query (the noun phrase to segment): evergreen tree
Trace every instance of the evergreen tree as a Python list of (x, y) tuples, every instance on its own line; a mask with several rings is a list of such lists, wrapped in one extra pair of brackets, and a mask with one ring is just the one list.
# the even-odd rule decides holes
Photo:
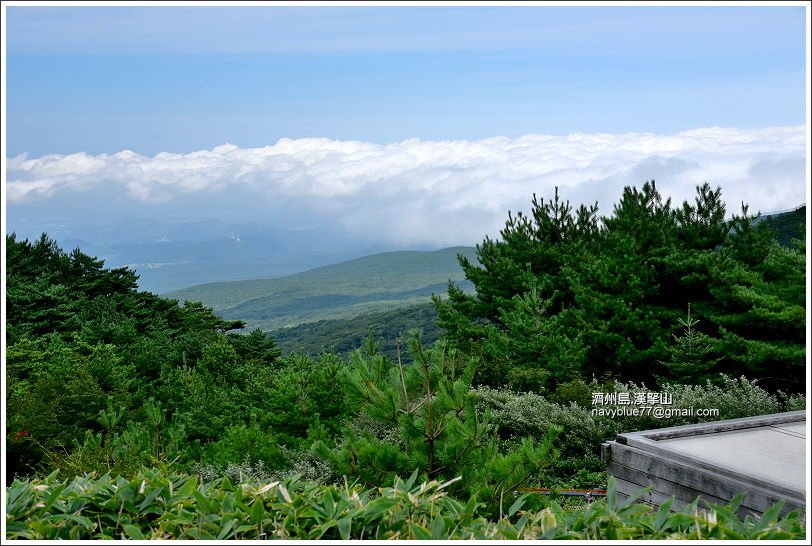
[(257, 328), (245, 335), (231, 333), (227, 336), (229, 341), (239, 356), (245, 360), (251, 360), (260, 365), (267, 366), (272, 366), (278, 359), (281, 355), (281, 350), (272, 336)]
[[(66, 252), (44, 234), (36, 241), (20, 240), (13, 234), (6, 237), (7, 295), (7, 345), (11, 364), (7, 371), (6, 425), (14, 434), (7, 438), (8, 463), (13, 473), (29, 473), (44, 465), (49, 473), (56, 461), (65, 461), (82, 451), (85, 439), (103, 430), (98, 415), (112, 404), (130, 426), (146, 425), (145, 401), (156, 394), (170, 415), (198, 410), (199, 421), (195, 425), (201, 438), (210, 438), (216, 429), (210, 420), (244, 418), (232, 389), (241, 362), (222, 334), (243, 324), (237, 321), (225, 321), (199, 303), (180, 304), (137, 289), (137, 274), (126, 268), (105, 269), (103, 261), (76, 251)], [(218, 381), (204, 380), (206, 373), (213, 377), (215, 370), (222, 378)], [(196, 395), (183, 400), (183, 393)], [(22, 441), (13, 440), (18, 432)]]
[[(509, 213), (499, 241), (488, 238), (477, 247), (478, 266), (460, 255), (460, 263), (466, 275), (476, 288), (476, 295), (470, 295), (449, 284), (449, 299), (434, 298), (439, 324), (445, 331), (445, 337), (451, 345), (478, 356), (482, 360), (474, 379), (476, 384), (504, 385), (509, 381), (535, 389), (548, 382), (544, 377), (560, 377), (562, 373), (546, 371), (546, 358), (528, 346), (516, 352), (505, 342), (512, 332), (527, 337), (530, 333), (526, 326), (532, 324), (538, 335), (552, 331), (552, 325), (545, 322), (572, 306), (575, 298), (571, 272), (577, 262), (589, 255), (601, 236), (597, 215), (597, 205), (590, 207), (581, 206), (574, 212), (569, 202), (561, 199), (556, 188), (555, 197), (548, 202), (533, 195), (532, 208), (529, 216), (520, 212), (515, 216)], [(565, 347), (553, 347), (551, 339), (534, 341), (544, 346), (550, 355), (564, 355), (571, 352)], [(531, 290), (544, 305), (524, 304), (518, 299)], [(517, 305), (537, 315), (523, 324), (516, 312)], [(564, 366), (577, 370), (579, 357), (575, 354), (561, 358), (571, 361)], [(510, 379), (504, 366), (508, 361), (517, 370)], [(570, 338), (566, 335), (558, 341), (569, 344)]]
[(420, 478), (448, 480), (461, 477), (455, 488), (471, 492), (475, 489), (498, 510), (507, 493), (534, 475), (554, 459), (553, 440), (558, 431), (552, 431), (544, 441), (536, 443), (529, 439), (507, 454), (497, 448), (495, 430), (489, 423), (489, 415), (478, 416), (475, 406), (475, 393), (470, 390), (475, 361), (467, 359), (442, 341), (430, 349), (422, 348), (417, 331), (407, 341), (414, 362), (408, 367), (390, 362), (380, 354), (368, 355), (356, 350), (345, 376), (346, 401), (362, 413), (368, 424), (358, 430), (347, 429), (344, 442), (334, 451), (322, 442), (319, 452), (331, 461), (337, 473), (357, 477), (369, 484), (390, 485), (397, 475), (408, 475), (415, 471)]
[(798, 240), (793, 248), (784, 247), (766, 235), (770, 231), (743, 227), (739, 221), (738, 228), (731, 237), (730, 245), (723, 248), (718, 266), (714, 269), (710, 287), (714, 298), (713, 305), (706, 316), (717, 330), (718, 350), (724, 357), (724, 369), (747, 373), (751, 377), (762, 379), (761, 383), (773, 389), (801, 392), (805, 384), (806, 348), (805, 343), (807, 329), (804, 288), (806, 284), (805, 271), (806, 251), (804, 242)]
[(550, 317), (547, 310), (551, 300), (542, 301), (538, 291), (534, 286), (528, 292), (514, 296), (500, 311), (501, 328), (490, 328), (482, 346), (482, 352), (490, 357), (481, 365), (490, 367), (487, 374), (481, 373), (479, 377), (499, 377), (508, 387), (521, 392), (553, 392), (558, 385), (580, 377), (586, 356), (586, 349), (574, 329), (570, 327), (571, 318), (568, 309)]
[(674, 344), (668, 348), (669, 358), (663, 362), (673, 379), (679, 382), (698, 384), (704, 384), (711, 376), (710, 371), (722, 358), (714, 356), (714, 341), (708, 336), (700, 331), (697, 327), (700, 321), (691, 317), (691, 308), (689, 303), (688, 307), (687, 318), (680, 318), (678, 321), (683, 330), (682, 335), (673, 334)]
[[(679, 321), (687, 301), (691, 302), (694, 315), (702, 317), (703, 334), (709, 335), (719, 360), (717, 370), (771, 380), (774, 386), (795, 391), (802, 387), (802, 369), (805, 351), (804, 274), (805, 247), (802, 242), (790, 247), (779, 245), (767, 224), (747, 215), (747, 209), (727, 222), (720, 188), (713, 189), (706, 183), (697, 187), (695, 199), (674, 208), (651, 181), (639, 188), (627, 187), (610, 215), (596, 220), (597, 206), (572, 213), (572, 207), (557, 196), (550, 202), (534, 198), (532, 215), (510, 215), (499, 240), (487, 239), (476, 248), (480, 266), (461, 259), (466, 276), (475, 286), (477, 294), (467, 294), (450, 285), (448, 300), (435, 299), (440, 324), (450, 344), (470, 351), (482, 360), (474, 380), (478, 384), (528, 389), (553, 388), (577, 375), (650, 383), (663, 374), (679, 374), (671, 349), (673, 325)], [(686, 367), (686, 381), (696, 380)]]

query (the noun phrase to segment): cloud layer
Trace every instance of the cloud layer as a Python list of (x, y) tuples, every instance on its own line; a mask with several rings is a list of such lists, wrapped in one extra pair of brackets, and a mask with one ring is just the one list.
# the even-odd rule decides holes
[(125, 197), (120, 215), (127, 215), (126, 204), (164, 206), (192, 198), (227, 205), (248, 215), (281, 207), (303, 211), (317, 224), (335, 226), (376, 239), (407, 244), (469, 244), (481, 240), (485, 234), (496, 235), (509, 210), (527, 210), (532, 193), (549, 197), (556, 185), (573, 204), (599, 202), (602, 212), (608, 213), (625, 185), (639, 185), (654, 178), (662, 192), (676, 201), (693, 198), (695, 186), (705, 181), (722, 187), (729, 211), (737, 211), (742, 201), (751, 204), (751, 210), (773, 211), (793, 207), (805, 201), (805, 131), (803, 126), (757, 129), (702, 128), (667, 136), (647, 133), (547, 135), (528, 135), (517, 138), (497, 137), (472, 141), (423, 141), (414, 139), (390, 144), (322, 139), (282, 139), (272, 146), (244, 149), (230, 144), (186, 154), (162, 152), (150, 158), (130, 151), (93, 156), (83, 153), (29, 158), (25, 154), (7, 160), (7, 195), (10, 211), (16, 206), (36, 207), (38, 203), (83, 194), (90, 203), (112, 194)]

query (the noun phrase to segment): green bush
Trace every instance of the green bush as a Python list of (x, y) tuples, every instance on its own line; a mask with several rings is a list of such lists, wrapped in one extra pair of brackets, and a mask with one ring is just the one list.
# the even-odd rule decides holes
[(599, 217), (598, 205), (574, 207), (555, 192), (551, 199), (533, 197), (529, 213), (510, 213), (498, 238), (486, 237), (476, 248), (476, 260), (460, 255), (460, 266), (476, 291), (464, 291), (451, 283), (447, 298), (434, 297), (443, 338), (453, 346), (481, 357), (473, 383), (547, 394), (580, 378), (605, 377), (650, 384), (662, 378), (693, 384), (722, 372), (758, 379), (771, 391), (803, 392), (806, 349), (805, 290), (805, 243), (799, 240), (790, 247), (781, 246), (766, 222), (756, 222), (746, 208), (729, 220), (720, 188), (714, 189), (707, 183), (697, 187), (694, 200), (678, 204), (660, 193), (652, 179), (640, 188), (627, 186), (615, 206)]
[(203, 449), (202, 462), (219, 467), (225, 467), (230, 463), (238, 461), (247, 461), (252, 464), (261, 461), (267, 466), (274, 468), (281, 467), (285, 458), (276, 439), (270, 431), (264, 430), (255, 421), (247, 425), (243, 424), (228, 427), (217, 441), (206, 444)]
[(805, 402), (804, 396), (798, 394), (787, 396), (782, 393), (773, 394), (761, 387), (756, 380), (749, 379), (744, 376), (736, 378), (721, 374), (716, 382), (706, 381), (705, 385), (691, 385), (666, 383), (660, 389), (647, 389), (642, 385), (616, 383), (614, 390), (620, 392), (650, 391), (668, 393), (672, 398), (672, 404), (665, 406), (675, 409), (719, 409), (718, 417), (701, 417), (675, 414), (668, 418), (656, 418), (652, 416), (630, 417), (623, 420), (622, 428), (626, 431), (652, 429), (701, 422), (763, 415), (804, 408)]
[(667, 384), (658, 389), (648, 389), (643, 385), (616, 382), (608, 384), (587, 383), (578, 388), (593, 392), (647, 392), (668, 393), (672, 398), (672, 403), (667, 407), (675, 409), (719, 409), (719, 415), (712, 417), (673, 415), (668, 418), (657, 418), (651, 415), (612, 417), (607, 415), (593, 414), (593, 410), (610, 406), (585, 406), (574, 403), (556, 403), (539, 394), (531, 393), (518, 393), (503, 389), (480, 387), (474, 390), (477, 400), (477, 412), (482, 415), (489, 414), (491, 424), (495, 426), (500, 440), (510, 446), (527, 437), (541, 440), (549, 429), (559, 426), (562, 430), (554, 445), (560, 452), (560, 458), (537, 478), (542, 486), (589, 487), (605, 483), (605, 465), (599, 457), (601, 443), (612, 440), (620, 433), (709, 421), (768, 414), (805, 408), (805, 398), (799, 395), (772, 394), (761, 388), (754, 379), (728, 377), (722, 374), (718, 383), (707, 382), (703, 385)]
[(416, 473), (410, 480), (396, 480), (392, 487), (365, 489), (356, 485), (326, 486), (296, 480), (236, 483), (226, 478), (200, 483), (196, 475), (167, 474), (154, 470), (143, 470), (130, 477), (86, 476), (58, 482), (53, 475), (41, 480), (15, 481), (7, 490), (6, 539), (54, 540), (113, 539), (390, 539), (732, 539), (804, 539), (805, 532), (802, 514), (798, 511), (779, 518), (780, 502), (758, 519), (748, 516), (742, 521), (736, 514), (738, 499), (728, 505), (699, 510), (695, 504), (674, 513), (669, 512), (670, 501), (658, 509), (629, 500), (618, 502), (611, 482), (606, 500), (597, 500), (582, 510), (567, 511), (555, 504), (543, 510), (528, 513), (522, 509), (529, 496), (515, 498), (501, 519), (489, 520), (480, 515), (475, 496), (463, 503), (445, 493), (450, 482), (416, 482)]

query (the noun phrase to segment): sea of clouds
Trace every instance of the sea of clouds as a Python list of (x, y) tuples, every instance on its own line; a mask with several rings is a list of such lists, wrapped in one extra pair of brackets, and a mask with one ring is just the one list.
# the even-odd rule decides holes
[(225, 204), (230, 213), (251, 216), (283, 206), (309, 216), (311, 224), (334, 226), (349, 233), (372, 233), (377, 239), (405, 244), (470, 244), (480, 241), (485, 234), (496, 235), (509, 210), (527, 210), (533, 193), (549, 198), (557, 185), (563, 197), (574, 204), (599, 202), (602, 213), (608, 214), (626, 185), (638, 185), (655, 178), (660, 192), (678, 202), (693, 198), (695, 186), (706, 181), (721, 188), (730, 213), (739, 211), (742, 201), (751, 204), (751, 210), (772, 211), (792, 208), (806, 201), (806, 132), (803, 126), (754, 129), (704, 128), (668, 135), (647, 133), (546, 135), (534, 134), (516, 138), (498, 137), (476, 140), (430, 141), (414, 139), (388, 144), (320, 138), (282, 139), (269, 147), (243, 148), (229, 144), (185, 154), (165, 152), (149, 157), (127, 150), (112, 154), (92, 155), (81, 153), (30, 158), (25, 154), (6, 160), (6, 194), (10, 212), (18, 205), (30, 210), (39, 203), (84, 195), (85, 201), (108, 207), (98, 195), (119, 195), (117, 215), (127, 216), (128, 203), (161, 207), (191, 198)]

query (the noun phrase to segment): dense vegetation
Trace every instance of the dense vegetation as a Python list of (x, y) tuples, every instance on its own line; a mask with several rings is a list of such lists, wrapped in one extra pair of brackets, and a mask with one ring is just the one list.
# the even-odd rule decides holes
[[(804, 391), (805, 383), (805, 241), (795, 240), (790, 248), (779, 244), (768, 222), (754, 223), (745, 209), (727, 222), (720, 189), (712, 190), (708, 184), (698, 187), (695, 202), (674, 206), (649, 182), (641, 190), (627, 187), (611, 215), (599, 217), (597, 205), (574, 209), (556, 194), (553, 200), (534, 200), (531, 214), (510, 216), (499, 240), (486, 239), (477, 249), (478, 264), (460, 257), (467, 278), (475, 284), (475, 293), (465, 292), (450, 284), (448, 302), (435, 298), (447, 340), (481, 358), (477, 383), (550, 393), (582, 378), (608, 378), (652, 384), (663, 379), (696, 384), (724, 372), (757, 378), (772, 390)], [(688, 335), (688, 320), (695, 343), (673, 343)]]
[(806, 235), (805, 231), (806, 209), (805, 205), (788, 212), (765, 216), (764, 220), (770, 228), (774, 230), (776, 234), (778, 242), (787, 246), (791, 246), (793, 240), (797, 239), (804, 240)]
[[(797, 516), (742, 523), (720, 508), (718, 523), (692, 521), (697, 515), (670, 516), (631, 505), (621, 509), (612, 501), (566, 515), (539, 495), (522, 497), (522, 516), (514, 494), (522, 487), (593, 487), (607, 484), (598, 446), (619, 432), (692, 422), (698, 417), (614, 419), (590, 414), (590, 393), (655, 389), (672, 393), (675, 407), (718, 408), (722, 419), (803, 408), (805, 316), (805, 242), (781, 246), (769, 224), (741, 215), (726, 221), (719, 191), (699, 187), (696, 202), (673, 209), (650, 182), (640, 190), (628, 188), (611, 216), (599, 219), (596, 207), (572, 210), (566, 201), (535, 201), (531, 215), (510, 217), (499, 241), (487, 239), (460, 262), (476, 294), (449, 286), (449, 299), (434, 299), (444, 335), (431, 346), (416, 332), (399, 331), (394, 352), (371, 336), (350, 354), (283, 352), (272, 337), (260, 331), (237, 333), (245, 323), (221, 318), (200, 303), (180, 303), (136, 290), (136, 274), (126, 269), (110, 269), (80, 251), (65, 252), (46, 236), (32, 242), (7, 236), (7, 480), (11, 521), (9, 532), (22, 538), (151, 537), (362, 536), (546, 537), (785, 536), (799, 531)], [(396, 500), (405, 495), (420, 506), (405, 513)], [(260, 502), (256, 488), (277, 480), (288, 485), (264, 487)]]
[[(284, 353), (303, 351), (310, 354), (317, 354), (323, 352), (334, 352), (340, 355), (346, 355), (363, 345), (365, 339), (371, 336), (380, 342), (380, 352), (394, 361), (397, 357), (398, 346), (408, 330), (417, 329), (421, 330), (421, 338), (426, 345), (430, 345), (440, 338), (441, 331), (437, 323), (437, 313), (431, 301), (419, 304), (376, 313), (363, 314), (353, 318), (326, 320), (271, 331), (270, 333)], [(407, 353), (402, 353), (402, 357), (407, 357)]]
[(298, 481), (233, 483), (227, 478), (201, 483), (197, 477), (148, 470), (128, 478), (104, 476), (96, 479), (84, 477), (59, 482), (52, 475), (43, 480), (17, 482), (8, 490), (7, 537), (13, 539), (139, 539), (312, 539), (401, 539), (676, 539), (803, 540), (805, 531), (799, 512), (780, 519), (776, 508), (757, 520), (747, 516), (743, 522), (735, 514), (737, 501), (705, 511), (692, 506), (671, 514), (667, 503), (658, 510), (628, 501), (622, 503), (610, 492), (606, 502), (599, 501), (581, 510), (565, 510), (557, 504), (533, 513), (522, 509), (528, 497), (514, 498), (504, 517), (494, 522), (480, 515), (475, 497), (463, 503), (446, 494), (447, 483), (398, 480), (390, 487), (367, 489), (356, 486), (324, 486)]

